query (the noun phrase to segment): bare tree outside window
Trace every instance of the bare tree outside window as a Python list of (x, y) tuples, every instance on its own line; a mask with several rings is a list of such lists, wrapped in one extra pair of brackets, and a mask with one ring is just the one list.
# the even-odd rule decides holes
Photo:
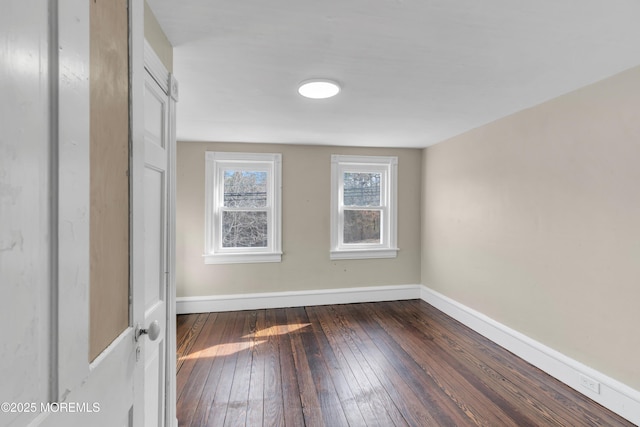
[(370, 209), (381, 206), (381, 173), (359, 173), (345, 172), (343, 176), (343, 194), (344, 216), (343, 243), (347, 244), (380, 243), (381, 209)]
[(381, 213), (379, 210), (359, 211), (345, 210), (344, 215), (344, 243), (349, 244), (374, 243), (380, 243), (380, 217)]
[(268, 247), (268, 218), (266, 210), (261, 209), (267, 207), (267, 172), (261, 171), (233, 170), (224, 170), (224, 207), (222, 213), (222, 247)]
[(281, 262), (282, 254), (282, 241), (281, 234), (282, 218), (281, 214), (282, 170), (282, 155), (278, 153), (257, 153), (217, 152), (207, 151), (205, 158), (205, 244), (204, 264), (220, 264)]

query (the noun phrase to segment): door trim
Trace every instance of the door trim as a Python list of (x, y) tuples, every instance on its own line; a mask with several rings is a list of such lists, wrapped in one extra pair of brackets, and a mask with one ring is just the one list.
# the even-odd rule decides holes
[[(130, 208), (131, 212), (130, 225), (130, 252), (131, 256), (130, 273), (130, 282), (131, 286), (130, 295), (132, 299), (130, 319), (132, 326), (144, 323), (145, 264), (144, 241), (144, 77), (145, 73), (144, 62), (144, 25), (136, 25), (144, 20), (144, 2), (129, 0), (130, 38), (130, 127)], [(144, 368), (135, 370), (134, 379), (133, 426), (144, 426)], [(144, 349), (143, 343), (140, 347)]]

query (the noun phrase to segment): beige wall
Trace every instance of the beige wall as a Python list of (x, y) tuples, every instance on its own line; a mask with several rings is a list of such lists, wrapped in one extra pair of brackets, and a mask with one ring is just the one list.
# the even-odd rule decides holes
[(173, 72), (173, 48), (149, 6), (145, 0), (144, 19), (144, 36), (169, 72)]
[(129, 324), (129, 136), (129, 91), (128, 20), (126, 3), (120, 2), (89, 2), (90, 6), (90, 232), (90, 322), (89, 360), (94, 360)]
[[(415, 284), (420, 283), (420, 197), (421, 151), (414, 149), (366, 149), (319, 146), (178, 142), (177, 162), (177, 296), (197, 296), (284, 291), (296, 291), (382, 285)], [(204, 189), (205, 151), (271, 152), (282, 153), (283, 195), (283, 257), (281, 263), (216, 265), (205, 265), (202, 257), (204, 246)], [(330, 237), (330, 154), (396, 155), (399, 159), (398, 185), (399, 189), (399, 216), (398, 243), (400, 250), (396, 259), (330, 261), (329, 257)]]
[(423, 206), (422, 283), (560, 352), (640, 390), (640, 332), (640, 107), (640, 67), (485, 126), (427, 149), (423, 153)]

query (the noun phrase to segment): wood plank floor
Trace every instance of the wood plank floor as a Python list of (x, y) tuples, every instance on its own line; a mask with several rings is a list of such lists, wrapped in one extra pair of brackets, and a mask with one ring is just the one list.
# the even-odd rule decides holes
[(178, 316), (177, 411), (180, 426), (451, 426), (629, 426), (633, 425), (484, 338), (421, 300), (186, 315)]

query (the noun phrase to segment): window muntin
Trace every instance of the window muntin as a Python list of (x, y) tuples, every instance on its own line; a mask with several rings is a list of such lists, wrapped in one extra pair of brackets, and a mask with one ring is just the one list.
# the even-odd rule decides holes
[(281, 154), (259, 154), (237, 153), (207, 152), (206, 163), (206, 216), (205, 263), (211, 264), (218, 263), (278, 262), (281, 258)]
[(396, 197), (397, 157), (349, 156), (333, 155), (332, 160), (332, 198), (331, 259), (368, 258), (380, 258), (395, 257), (397, 252), (396, 241)]

